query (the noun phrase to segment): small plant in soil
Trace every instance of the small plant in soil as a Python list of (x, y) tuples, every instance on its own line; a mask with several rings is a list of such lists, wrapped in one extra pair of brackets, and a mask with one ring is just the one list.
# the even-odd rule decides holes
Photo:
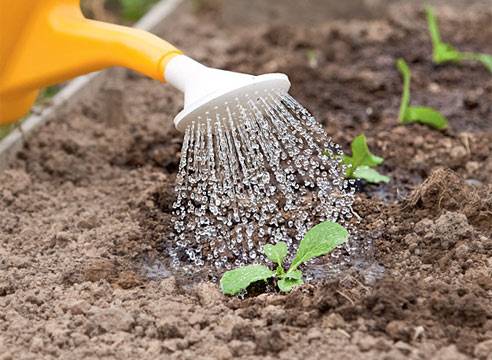
[(364, 134), (360, 134), (351, 143), (352, 156), (344, 155), (342, 162), (347, 166), (346, 175), (348, 178), (361, 179), (371, 183), (389, 182), (390, 178), (379, 173), (379, 172), (373, 168), (383, 163), (384, 159), (371, 153), (368, 147), (366, 138)]
[(309, 261), (316, 257), (330, 253), (338, 246), (346, 242), (348, 237), (348, 231), (343, 227), (335, 222), (325, 221), (311, 228), (305, 235), (299, 246), (296, 255), (289, 268), (285, 271), (284, 263), (288, 253), (288, 248), (286, 242), (279, 242), (275, 245), (267, 244), (263, 247), (263, 251), (266, 257), (276, 265), (276, 269), (272, 270), (265, 265), (259, 264), (255, 264), (244, 266), (225, 272), (220, 281), (220, 287), (222, 292), (227, 295), (236, 295), (248, 288), (252, 284), (259, 281), (266, 281), (274, 277), (276, 278), (278, 288), (283, 292), (289, 292), (295, 287), (303, 284), (302, 271), (298, 269), (300, 265)]
[(429, 107), (419, 106), (410, 106), (410, 90), (411, 72), (406, 62), (402, 59), (397, 59), (397, 67), (403, 78), (403, 90), (399, 114), (399, 120), (401, 124), (420, 123), (441, 130), (447, 128), (448, 124), (446, 117), (436, 110)]
[(319, 55), (316, 49), (309, 49), (306, 51), (306, 55), (308, 62), (309, 66), (314, 69), (315, 68), (317, 68), (319, 64)]
[(433, 59), (434, 63), (439, 64), (450, 62), (453, 63), (457, 63), (468, 60), (481, 62), (491, 73), (492, 71), (492, 56), (487, 54), (468, 52), (461, 52), (448, 43), (442, 42), (438, 25), (437, 19), (432, 8), (427, 6), (425, 10), (427, 16), (428, 26), (433, 48)]

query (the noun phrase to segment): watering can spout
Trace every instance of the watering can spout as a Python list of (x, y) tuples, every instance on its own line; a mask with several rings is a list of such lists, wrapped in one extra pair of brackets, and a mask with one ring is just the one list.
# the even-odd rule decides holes
[(2, 35), (2, 43), (0, 47), (0, 124), (12, 122), (27, 112), (34, 101), (39, 88), (64, 81), (76, 76), (113, 66), (123, 66), (137, 71), (157, 80), (164, 81), (164, 71), (167, 61), (181, 52), (165, 41), (145, 31), (87, 19), (82, 15), (78, 0), (18, 0), (13, 3), (8, 0), (0, 0), (1, 8), (10, 10), (2, 11), (0, 18), (0, 28)]

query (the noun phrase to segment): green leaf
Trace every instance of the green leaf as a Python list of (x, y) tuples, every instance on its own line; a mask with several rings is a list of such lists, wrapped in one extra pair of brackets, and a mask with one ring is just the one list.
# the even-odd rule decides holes
[(425, 10), (427, 18), (429, 31), (431, 38), (433, 49), (433, 59), (434, 63), (439, 64), (450, 62), (454, 62), (456, 63), (465, 60), (471, 60), (480, 61), (492, 74), (492, 56), (490, 55), (470, 52), (461, 52), (451, 45), (442, 41), (439, 30), (437, 19), (432, 8), (426, 6)]
[(425, 8), (426, 16), (427, 18), (429, 31), (431, 36), (431, 40), (434, 47), (435, 47), (441, 43), (441, 39), (440, 32), (438, 26), (437, 20), (434, 14), (432, 7), (428, 6), (426, 7)]
[(315, 226), (308, 231), (300, 243), (296, 256), (291, 265), (287, 273), (290, 273), (297, 269), (299, 265), (312, 259), (318, 256), (324, 255), (330, 252), (339, 245), (347, 241), (348, 231), (343, 227), (335, 222), (325, 221)]
[(464, 54), (459, 51), (449, 44), (445, 43), (441, 43), (434, 47), (433, 52), (433, 59), (434, 63), (439, 64), (450, 62), (459, 62), (465, 59)]
[(287, 272), (284, 276), (286, 278), (297, 280), (302, 279), (302, 271), (297, 269), (298, 270), (291, 270)]
[(356, 169), (360, 166), (367, 166), (372, 167), (381, 164), (384, 160), (384, 159), (371, 153), (369, 149), (367, 144), (367, 140), (364, 134), (361, 134), (353, 140), (351, 144), (352, 156), (344, 156), (343, 163), (347, 165), (351, 165), (347, 172), (347, 176), (351, 177)]
[(403, 78), (403, 91), (399, 114), (399, 119), (400, 123), (404, 124), (418, 122), (437, 129), (445, 129), (448, 125), (448, 120), (444, 116), (434, 109), (428, 107), (414, 106), (410, 106), (410, 87), (411, 73), (409, 67), (403, 59), (397, 59), (397, 67), (401, 73)]
[(314, 49), (308, 49), (306, 52), (306, 56), (308, 60), (308, 63), (311, 68), (314, 68), (318, 66), (318, 52)]
[(456, 62), (461, 61), (463, 57), (461, 53), (449, 44), (442, 42), (438, 25), (438, 22), (433, 10), (431, 7), (426, 7), (425, 9), (428, 25), (430, 35), (433, 47), (433, 61), (438, 64), (445, 62)]
[(369, 149), (367, 144), (367, 140), (364, 134), (361, 134), (352, 141), (351, 147), (352, 151), (352, 156), (345, 155), (342, 162), (347, 165), (351, 166), (347, 169), (346, 176), (352, 178), (362, 178), (354, 175), (360, 167), (364, 167), (369, 168), (383, 163), (384, 159), (371, 153)]
[(386, 176), (382, 175), (374, 169), (371, 168), (366, 166), (359, 166), (354, 172), (354, 177), (365, 180), (366, 181), (372, 183), (378, 183), (382, 182), (387, 183), (390, 181), (390, 178)]
[(14, 125), (12, 124), (7, 124), (3, 125), (0, 125), (0, 140), (5, 137), (11, 132), (14, 127)]
[(410, 89), (411, 73), (409, 68), (407, 64), (404, 59), (401, 58), (397, 60), (397, 67), (401, 74), (403, 78), (403, 87), (402, 96), (399, 113), (399, 121), (403, 123), (410, 101)]
[(257, 264), (253, 264), (228, 271), (224, 273), (220, 281), (220, 287), (222, 292), (227, 295), (235, 295), (246, 288), (253, 283), (261, 280), (265, 281), (276, 274), (266, 266)]
[(448, 124), (448, 121), (446, 117), (437, 111), (431, 108), (427, 107), (422, 107), (409, 107), (406, 114), (405, 118), (404, 123), (409, 123), (416, 122), (421, 123), (440, 130), (447, 128)]
[(491, 55), (483, 54), (479, 54), (478, 53), (477, 58), (488, 70), (488, 71), (492, 73), (492, 57)]
[(278, 242), (278, 243), (274, 245), (270, 244), (266, 244), (263, 248), (263, 250), (268, 259), (275, 263), (281, 268), (282, 268), (283, 262), (286, 256), (287, 256), (288, 250), (287, 244), (284, 242)]
[(120, 0), (122, 11), (122, 15), (125, 20), (130, 21), (136, 21), (142, 17), (150, 8), (157, 0)]
[(279, 288), (282, 292), (289, 292), (295, 287), (304, 284), (304, 281), (301, 279), (297, 279), (289, 278), (285, 277), (278, 280), (277, 284)]
[(371, 153), (369, 149), (367, 144), (367, 140), (364, 134), (361, 134), (355, 138), (351, 144), (352, 156), (354, 163), (357, 167), (362, 165), (369, 166), (375, 166), (381, 164), (384, 160), (384, 159)]

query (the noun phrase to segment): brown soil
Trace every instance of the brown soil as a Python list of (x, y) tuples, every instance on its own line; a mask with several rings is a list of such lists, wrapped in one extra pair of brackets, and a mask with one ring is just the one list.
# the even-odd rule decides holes
[[(277, 26), (245, 30), (238, 28), (220, 29), (215, 14), (182, 12), (163, 33), (199, 60), (218, 67), (256, 73), (276, 71), (288, 73), (293, 83), (292, 93), (312, 110), (336, 141), (347, 149), (351, 138), (364, 131), (374, 152), (386, 159), (380, 170), (393, 178), (388, 185), (363, 187), (354, 206), (361, 218), (360, 235), (373, 242), (374, 259), (360, 266), (356, 264), (338, 276), (305, 285), (287, 295), (265, 293), (242, 300), (222, 296), (213, 282), (191, 282), (182, 276), (173, 276), (166, 266), (165, 248), (169, 241), (173, 186), (182, 138), (173, 128), (171, 119), (183, 102), (175, 90), (121, 69), (109, 72), (101, 89), (74, 110), (43, 126), (0, 179), (0, 359), (104, 358), (109, 359), (234, 359), (326, 359), (330, 358), (403, 359), (492, 359), (492, 74), (475, 64), (436, 67), (430, 63), (430, 45), (422, 12), (400, 5), (386, 19), (322, 24), (315, 29)], [(440, 12), (443, 36), (460, 48), (492, 53), (492, 11), (458, 11), (444, 7)], [(435, 106), (450, 118), (450, 129), (440, 133), (419, 125), (401, 127), (396, 122), (402, 81), (394, 66), (396, 57), (405, 57), (413, 70), (412, 96), (415, 104)], [(308, 49), (316, 50), (316, 62), (307, 59)]]

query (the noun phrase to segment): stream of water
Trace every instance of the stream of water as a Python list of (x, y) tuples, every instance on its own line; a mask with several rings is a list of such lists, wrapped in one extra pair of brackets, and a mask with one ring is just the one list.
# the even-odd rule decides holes
[[(285, 241), (289, 246), (290, 257), (294, 254), (299, 242), (307, 230), (321, 221), (329, 219), (349, 227), (352, 222), (353, 212), (351, 207), (355, 190), (353, 180), (346, 180), (343, 175), (344, 171), (341, 161), (343, 154), (339, 146), (329, 139), (323, 129), (313, 116), (291, 96), (273, 91), (258, 99), (250, 100), (247, 106), (230, 103), (226, 114), (209, 114), (206, 119), (198, 119), (187, 128), (185, 133), (176, 185), (177, 200), (174, 204), (174, 246), (170, 254), (175, 267), (199, 269), (206, 264), (220, 270), (260, 261), (264, 258), (261, 249), (264, 244)], [(350, 244), (345, 250), (350, 251)]]

